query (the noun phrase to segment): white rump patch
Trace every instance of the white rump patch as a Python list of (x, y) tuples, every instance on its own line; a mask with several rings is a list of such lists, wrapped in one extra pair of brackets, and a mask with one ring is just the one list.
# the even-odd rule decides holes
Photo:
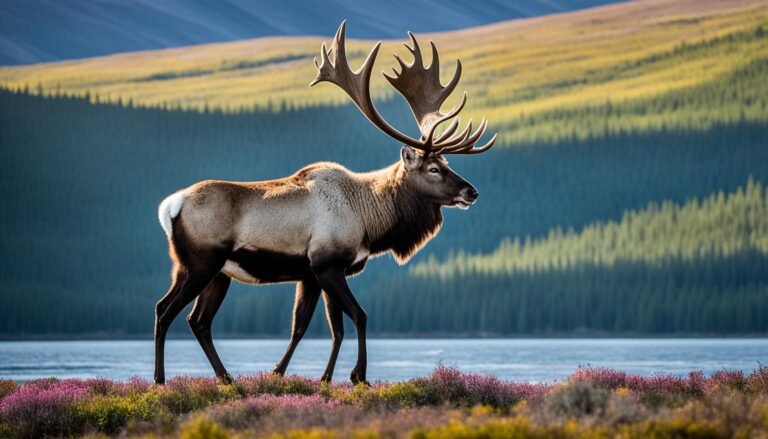
[(179, 213), (182, 207), (184, 199), (184, 193), (180, 191), (169, 196), (162, 201), (158, 209), (158, 215), (160, 223), (166, 234), (170, 237), (172, 233), (172, 221)]

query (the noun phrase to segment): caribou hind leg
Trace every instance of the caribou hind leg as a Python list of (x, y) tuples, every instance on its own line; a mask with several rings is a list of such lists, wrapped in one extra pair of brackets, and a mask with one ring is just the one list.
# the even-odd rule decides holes
[(289, 344), (285, 353), (274, 369), (273, 372), (279, 375), (284, 375), (294, 352), (297, 346), (306, 332), (311, 320), (321, 292), (320, 287), (315, 279), (310, 277), (297, 283), (293, 315), (291, 336)]
[(325, 303), (326, 313), (332, 339), (332, 349), (326, 369), (322, 376), (321, 381), (327, 382), (331, 382), (333, 377), (335, 367), (338, 355), (344, 336), (343, 313), (342, 307), (338, 300), (324, 291), (323, 298)]
[(183, 309), (187, 305), (198, 296), (223, 266), (223, 260), (214, 268), (203, 268), (195, 270), (191, 270), (184, 266), (177, 263), (174, 269), (173, 284), (166, 294), (156, 305), (156, 313), (154, 337), (155, 341), (155, 383), (160, 384), (165, 383), (164, 362), (164, 350), (167, 331), (173, 321)]
[(225, 384), (232, 384), (232, 377), (226, 370), (220, 359), (213, 343), (211, 329), (213, 320), (223, 301), (226, 295), (232, 279), (222, 273), (218, 273), (214, 278), (197, 298), (191, 311), (187, 318), (190, 328), (196, 337), (215, 372), (218, 379)]

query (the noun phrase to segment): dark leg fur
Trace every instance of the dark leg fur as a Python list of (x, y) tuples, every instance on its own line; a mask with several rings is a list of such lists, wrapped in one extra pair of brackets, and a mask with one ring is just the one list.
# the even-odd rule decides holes
[(329, 264), (318, 268), (312, 267), (323, 290), (335, 299), (337, 299), (343, 307), (343, 311), (350, 317), (356, 328), (358, 343), (358, 358), (357, 363), (351, 373), (350, 379), (354, 384), (361, 383), (367, 383), (366, 378), (367, 361), (366, 342), (366, 332), (367, 316), (365, 312), (354, 297), (346, 281), (344, 265), (337, 265)]
[(211, 328), (213, 320), (223, 301), (226, 296), (231, 279), (222, 273), (218, 273), (214, 278), (197, 298), (192, 310), (187, 318), (189, 325), (200, 344), (205, 354), (213, 368), (219, 380), (226, 384), (232, 384), (232, 378), (226, 370), (218, 355), (212, 340)]
[(315, 279), (308, 279), (297, 283), (293, 315), (291, 338), (285, 354), (276, 366), (273, 372), (280, 375), (285, 373), (289, 363), (296, 348), (308, 328), (318, 301), (321, 291), (320, 287)]
[(173, 285), (168, 292), (156, 305), (155, 335), (155, 382), (162, 385), (165, 381), (164, 366), (164, 348), (167, 331), (170, 325), (183, 309), (187, 305), (204, 289), (221, 267), (217, 267), (215, 271), (190, 272), (185, 268), (178, 266), (175, 270)]
[(338, 355), (344, 336), (343, 313), (342, 306), (337, 299), (323, 291), (323, 297), (325, 304), (327, 318), (332, 338), (332, 349), (326, 370), (322, 376), (321, 380), (325, 382), (331, 382), (333, 377), (335, 367)]

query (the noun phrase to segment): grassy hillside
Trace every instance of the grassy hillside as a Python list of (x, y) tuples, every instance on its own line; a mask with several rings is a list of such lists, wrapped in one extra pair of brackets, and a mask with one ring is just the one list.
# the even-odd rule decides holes
[(659, 266), (671, 261), (691, 262), (698, 259), (727, 257), (746, 252), (768, 254), (768, 194), (762, 184), (750, 180), (746, 187), (729, 194), (714, 194), (702, 200), (694, 199), (682, 205), (665, 202), (661, 204), (652, 203), (645, 209), (627, 211), (619, 221), (597, 222), (584, 227), (581, 231), (554, 229), (544, 238), (533, 240), (505, 239), (494, 252), (486, 254), (468, 254), (461, 252), (441, 262), (433, 258), (412, 268), (411, 273), (420, 276), (438, 276), (447, 278), (465, 275), (508, 275), (520, 272), (531, 272), (577, 268), (581, 266), (600, 266), (611, 267), (621, 263), (642, 263)]
[[(420, 36), (437, 41), (448, 77), (453, 58), (461, 58), (465, 66), (462, 84), (470, 94), (469, 116), (487, 115), (505, 144), (600, 136), (609, 133), (666, 128), (707, 129), (714, 124), (739, 120), (768, 122), (768, 82), (763, 80), (768, 71), (768, 3), (762, 0), (714, 1), (682, 0), (651, 0), (609, 6), (565, 14), (509, 22), (465, 30)], [(33, 92), (89, 94), (91, 100), (129, 102), (145, 106), (169, 106), (194, 109), (219, 108), (230, 111), (256, 107), (277, 110), (283, 105), (296, 106), (339, 104), (347, 99), (332, 86), (305, 87), (314, 76), (313, 57), (319, 52), (320, 38), (262, 38), (264, 39), (119, 55), (85, 60), (0, 69), (0, 84), (10, 87), (30, 87)], [(389, 70), (395, 63), (388, 53), (404, 51), (400, 41), (385, 41), (376, 69)], [(355, 62), (361, 62), (373, 41), (352, 41), (349, 46)], [(392, 96), (392, 90), (378, 77), (374, 85), (378, 98)], [(349, 23), (350, 36), (355, 37), (355, 22)]]

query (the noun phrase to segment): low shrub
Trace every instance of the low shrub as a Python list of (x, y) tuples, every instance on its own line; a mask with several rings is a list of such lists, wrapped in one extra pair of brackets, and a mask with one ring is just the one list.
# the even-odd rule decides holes
[(760, 364), (758, 368), (749, 375), (747, 379), (747, 391), (754, 394), (761, 393), (763, 394), (768, 393), (768, 366)]
[(188, 422), (182, 426), (179, 437), (182, 439), (228, 439), (232, 436), (228, 432), (206, 416), (202, 415), (193, 418)]
[(244, 429), (257, 424), (260, 418), (268, 414), (279, 413), (283, 416), (292, 417), (306, 416), (311, 413), (327, 413), (339, 406), (339, 402), (327, 400), (319, 395), (262, 395), (258, 397), (249, 396), (242, 399), (218, 405), (207, 410), (207, 414), (214, 420), (227, 428)]
[(152, 391), (157, 393), (158, 403), (174, 414), (181, 414), (204, 408), (212, 404), (235, 398), (238, 394), (236, 388), (231, 385), (219, 385), (215, 378), (192, 377), (173, 377), (166, 385), (153, 388)]
[(148, 397), (141, 395), (122, 396), (116, 395), (97, 395), (77, 403), (74, 409), (74, 415), (86, 430), (93, 430), (112, 435), (117, 433), (130, 422), (150, 421), (158, 414), (159, 410), (156, 398)]
[(175, 377), (162, 387), (135, 377), (123, 383), (104, 379), (33, 380), (20, 385), (0, 380), (0, 438), (74, 437), (84, 434), (214, 437), (276, 435), (280, 437), (405, 437), (617, 437), (768, 437), (768, 368), (761, 366), (751, 373), (720, 371), (708, 377), (697, 371), (682, 377), (667, 375), (642, 376), (608, 369), (581, 368), (566, 380), (553, 385), (509, 382), (485, 375), (463, 373), (457, 369), (440, 365), (428, 376), (395, 383), (378, 382), (371, 385), (327, 384), (298, 376), (282, 377), (267, 373), (238, 377), (234, 385), (221, 385), (213, 378)]
[(236, 385), (238, 390), (241, 394), (254, 396), (263, 394), (280, 395), (290, 394), (307, 395), (312, 395), (318, 393), (322, 386), (319, 380), (315, 380), (295, 375), (289, 376), (281, 376), (267, 372), (257, 374), (248, 376), (239, 376), (236, 380)]
[(9, 394), (16, 389), (16, 385), (14, 381), (10, 380), (0, 380), (0, 399), (4, 398), (5, 396)]
[(581, 368), (569, 377), (567, 381), (572, 382), (588, 382), (596, 386), (614, 390), (621, 388), (626, 388), (637, 394), (644, 402), (655, 405), (662, 404), (677, 404), (688, 399), (702, 397), (707, 390), (709, 382), (700, 371), (690, 372), (687, 378), (670, 375), (653, 375), (648, 377), (604, 368)]
[(602, 416), (605, 412), (612, 393), (608, 388), (597, 386), (585, 381), (574, 381), (557, 387), (548, 395), (546, 407), (548, 412), (555, 416), (564, 417), (568, 419), (589, 416)]
[(74, 412), (74, 405), (88, 395), (90, 390), (85, 382), (78, 380), (63, 380), (47, 379), (30, 381), (14, 389), (0, 401), (0, 422), (9, 426), (10, 436), (27, 437), (33, 438), (48, 436), (70, 435), (79, 433), (81, 429)]

